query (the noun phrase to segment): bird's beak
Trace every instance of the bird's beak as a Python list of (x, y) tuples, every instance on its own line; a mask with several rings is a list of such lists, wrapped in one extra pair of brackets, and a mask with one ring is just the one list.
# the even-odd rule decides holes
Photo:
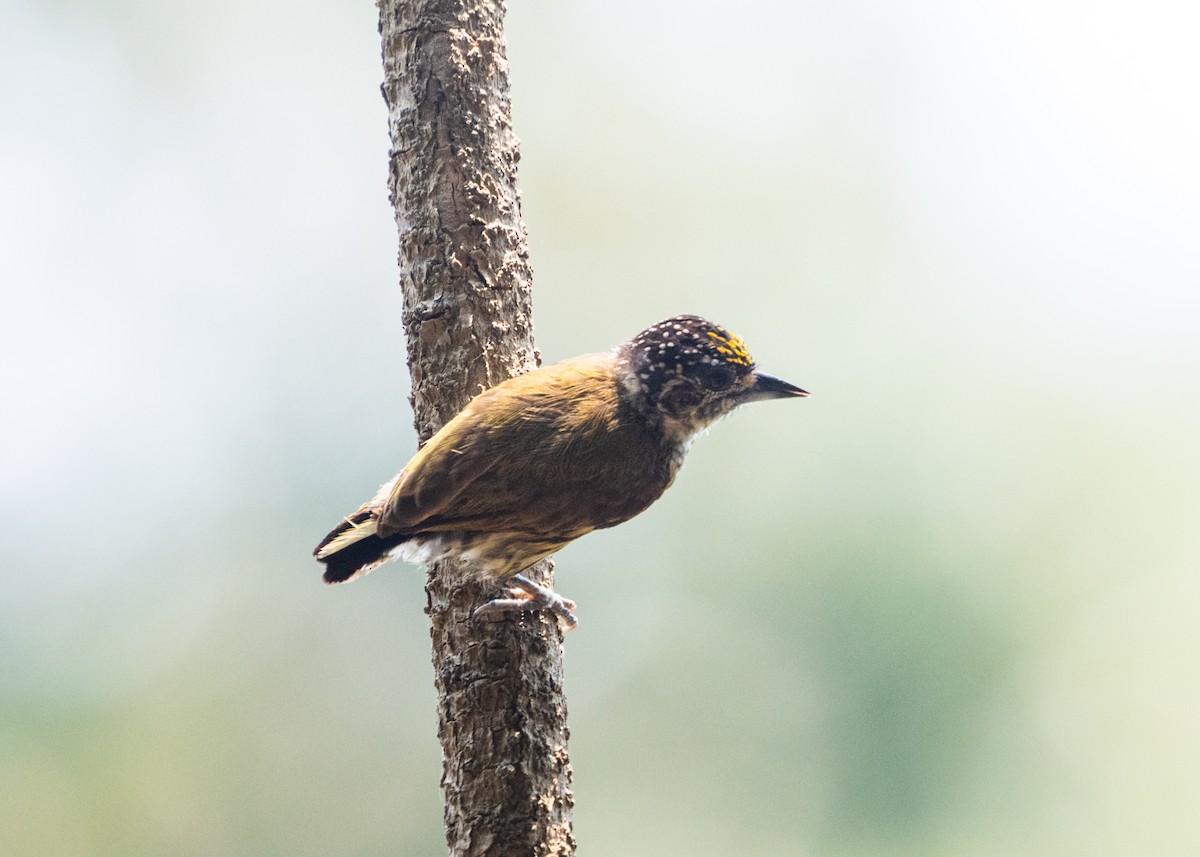
[(809, 396), (808, 392), (775, 376), (760, 372), (755, 372), (755, 384), (740, 396), (742, 403), (781, 398), (802, 397)]

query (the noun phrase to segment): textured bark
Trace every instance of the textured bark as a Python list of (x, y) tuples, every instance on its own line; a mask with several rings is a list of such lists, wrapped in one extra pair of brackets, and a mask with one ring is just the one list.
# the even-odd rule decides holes
[[(391, 144), (389, 186), (400, 238), (400, 265), (416, 428), (422, 443), (480, 390), (537, 365), (531, 326), (530, 269), (516, 183), (518, 144), (511, 127), (507, 61), (503, 36), (504, 4), (487, 0), (378, 0)], [(562, 636), (555, 620), (539, 615), (509, 615), (500, 620), (473, 621), (469, 614), (495, 590), (465, 581), (457, 563), (431, 565), (426, 584), (444, 764), (445, 826), (450, 855), (502, 857), (574, 854), (565, 700), (562, 689)], [(548, 585), (552, 572), (549, 562), (533, 570), (532, 577)]]

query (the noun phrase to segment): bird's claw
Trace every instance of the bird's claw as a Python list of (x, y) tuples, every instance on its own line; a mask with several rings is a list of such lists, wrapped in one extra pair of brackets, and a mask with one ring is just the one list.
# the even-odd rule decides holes
[(517, 585), (508, 589), (509, 597), (493, 599), (476, 608), (472, 613), (472, 619), (485, 614), (501, 612), (531, 612), (548, 610), (561, 620), (566, 631), (574, 629), (579, 624), (575, 614), (576, 606), (575, 602), (562, 596), (550, 589), (536, 584), (520, 575), (513, 578)]

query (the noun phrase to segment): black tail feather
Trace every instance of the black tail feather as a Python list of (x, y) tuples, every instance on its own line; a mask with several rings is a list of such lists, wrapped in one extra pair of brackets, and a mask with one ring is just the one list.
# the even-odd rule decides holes
[[(331, 584), (346, 582), (371, 570), (388, 559), (389, 552), (407, 539), (407, 535), (394, 535), (384, 538), (371, 534), (350, 543), (328, 556), (318, 558), (326, 567), (324, 574), (325, 582)], [(333, 540), (347, 531), (359, 527), (370, 519), (371, 511), (366, 506), (344, 520), (322, 540), (313, 553), (318, 554)]]
[(326, 583), (331, 584), (346, 582), (369, 571), (387, 560), (390, 551), (405, 540), (405, 536), (393, 536), (386, 538), (371, 535), (347, 546), (321, 560), (326, 566), (323, 577)]

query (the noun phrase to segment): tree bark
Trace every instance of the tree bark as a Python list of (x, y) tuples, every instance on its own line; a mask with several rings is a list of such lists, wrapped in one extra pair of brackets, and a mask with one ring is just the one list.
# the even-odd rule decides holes
[[(400, 238), (399, 263), (416, 429), (422, 444), (479, 391), (538, 364), (531, 323), (531, 273), (517, 187), (518, 142), (512, 130), (502, 3), (495, 0), (378, 0), (390, 137), (389, 186)], [(426, 583), (442, 749), (446, 836), (451, 857), (573, 855), (571, 773), (567, 751), (566, 703), (562, 688), (562, 635), (555, 619), (535, 614), (475, 622), (470, 612), (494, 593), (491, 587), (465, 582), (457, 562), (431, 564)], [(553, 567), (547, 561), (530, 572), (537, 581), (549, 585)]]

